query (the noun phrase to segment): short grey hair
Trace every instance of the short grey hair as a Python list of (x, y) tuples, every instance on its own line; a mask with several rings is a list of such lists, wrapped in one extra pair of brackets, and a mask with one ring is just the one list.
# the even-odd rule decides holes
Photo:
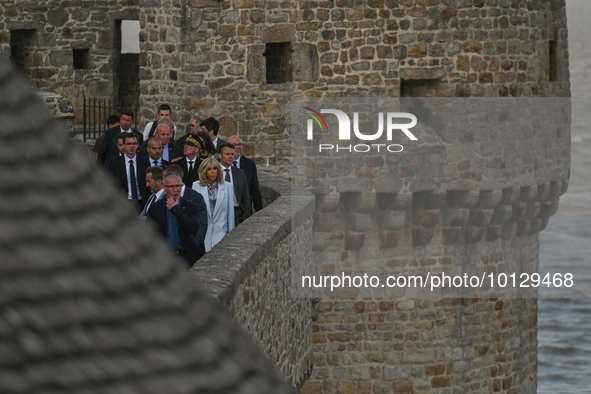
[(167, 173), (165, 177), (164, 175), (163, 183), (166, 183), (166, 180), (170, 178), (177, 178), (182, 184), (182, 177), (178, 174), (174, 172), (170, 172), (172, 173)]
[(195, 124), (196, 125), (201, 122), (201, 121), (205, 119), (206, 118), (204, 118), (199, 115), (196, 115), (191, 118), (189, 123), (194, 120), (196, 121)]

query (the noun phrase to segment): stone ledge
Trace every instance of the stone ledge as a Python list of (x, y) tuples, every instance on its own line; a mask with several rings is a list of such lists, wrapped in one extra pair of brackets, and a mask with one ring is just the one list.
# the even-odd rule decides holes
[(313, 195), (283, 180), (261, 171), (259, 177), (261, 193), (264, 201), (272, 201), (264, 209), (254, 214), (238, 227), (233, 230), (218, 244), (208, 253), (196, 263), (194, 267), (190, 270), (208, 290), (209, 294), (223, 305), (229, 305), (240, 285), (264, 258), (271, 253), (279, 242), (290, 234), (292, 227), (297, 227), (302, 224), (305, 219), (311, 218), (315, 208)]

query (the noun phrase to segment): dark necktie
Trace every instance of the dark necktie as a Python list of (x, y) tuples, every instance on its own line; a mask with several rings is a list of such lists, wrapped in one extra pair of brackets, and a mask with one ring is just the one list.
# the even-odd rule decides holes
[(143, 213), (147, 213), (150, 207), (151, 203), (153, 203), (156, 197), (156, 195), (157, 194), (153, 193), (148, 200), (148, 201), (144, 208)]
[(130, 172), (130, 177), (131, 191), (132, 199), (134, 200), (138, 200), (137, 189), (137, 185), (136, 181), (135, 170), (133, 160), (129, 160)]
[(192, 172), (193, 170), (193, 161), (189, 161), (188, 164), (189, 162), (189, 172)]
[(238, 168), (238, 163), (239, 162), (235, 161), (233, 162), (233, 166)]
[(153, 161), (153, 166), (157, 167), (158, 165), (158, 161), (156, 160)]
[(226, 169), (224, 170), (225, 172), (225, 179), (223, 179), (227, 182), (230, 182), (231, 184), (230, 172), (229, 174), (230, 169)]

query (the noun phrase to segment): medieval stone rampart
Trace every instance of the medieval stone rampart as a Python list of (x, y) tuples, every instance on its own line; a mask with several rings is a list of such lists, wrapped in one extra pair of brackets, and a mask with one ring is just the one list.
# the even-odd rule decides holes
[(230, 313), (235, 321), (247, 331), (251, 338), (267, 355), (284, 374), (293, 386), (301, 385), (309, 376), (312, 366), (312, 302), (305, 298), (292, 298), (292, 249), (304, 251), (303, 257), (309, 260), (312, 234), (312, 216), (314, 209), (314, 196), (298, 188), (292, 190), (290, 183), (262, 172), (258, 174), (265, 207), (232, 231), (217, 245), (194, 265), (191, 271), (208, 290)]

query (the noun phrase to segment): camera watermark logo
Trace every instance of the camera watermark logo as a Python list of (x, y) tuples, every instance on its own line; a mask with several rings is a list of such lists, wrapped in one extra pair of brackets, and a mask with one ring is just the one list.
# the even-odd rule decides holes
[[(350, 118), (345, 112), (335, 109), (321, 109), (319, 112), (309, 107), (302, 107), (311, 112), (304, 112), (312, 118), (307, 120), (307, 140), (313, 140), (315, 123), (322, 132), (329, 132), (328, 125), (322, 114), (330, 114), (335, 115), (338, 121), (338, 137), (340, 141), (350, 141), (352, 138), (351, 128), (355, 138), (364, 141), (376, 141), (380, 139), (386, 130), (386, 141), (392, 141), (393, 137), (395, 131), (399, 130), (409, 139), (413, 141), (417, 141), (416, 136), (409, 130), (418, 124), (416, 116), (410, 113), (402, 112), (378, 112), (378, 130), (373, 134), (365, 134), (360, 131), (359, 122), (359, 113), (354, 111), (352, 126)], [(333, 150), (337, 152), (342, 151), (368, 152), (371, 150), (381, 151), (381, 150), (395, 153), (403, 151), (403, 146), (399, 144), (393, 144), (379, 143), (350, 145), (328, 144), (321, 143), (318, 148), (320, 152)], [(400, 119), (408, 121), (400, 124)]]

